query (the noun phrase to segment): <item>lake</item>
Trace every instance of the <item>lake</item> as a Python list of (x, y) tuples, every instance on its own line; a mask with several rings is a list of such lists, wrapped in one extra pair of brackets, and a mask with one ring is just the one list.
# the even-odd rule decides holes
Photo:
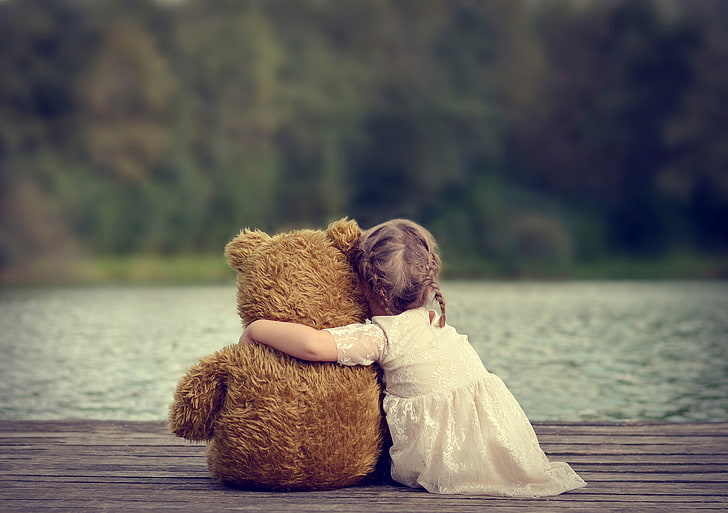
[[(449, 323), (468, 336), (489, 370), (502, 377), (532, 420), (597, 421), (728, 421), (728, 282), (472, 282), (443, 283)], [(199, 358), (229, 344), (236, 343), (242, 329), (236, 313), (234, 284), (207, 286), (151, 286), (55, 288), (13, 288), (0, 290), (0, 419), (99, 419), (164, 420), (177, 381)]]

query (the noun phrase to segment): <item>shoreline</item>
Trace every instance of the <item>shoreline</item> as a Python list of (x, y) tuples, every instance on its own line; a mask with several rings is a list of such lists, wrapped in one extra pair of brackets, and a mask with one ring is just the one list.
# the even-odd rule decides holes
[[(149, 255), (91, 257), (68, 262), (38, 262), (0, 268), (0, 286), (47, 286), (154, 284), (158, 285), (191, 284), (218, 284), (236, 281), (234, 273), (228, 266), (223, 256), (210, 254), (206, 255), (187, 254), (171, 256)], [(569, 265), (548, 265), (540, 264), (524, 265), (506, 272), (491, 260), (453, 260), (448, 264), (448, 259), (442, 273), (442, 281), (478, 280), (487, 281), (609, 281), (632, 280), (638, 281), (693, 280), (728, 280), (728, 255), (676, 254), (668, 257), (647, 259), (629, 258), (614, 258), (585, 263), (576, 262)]]

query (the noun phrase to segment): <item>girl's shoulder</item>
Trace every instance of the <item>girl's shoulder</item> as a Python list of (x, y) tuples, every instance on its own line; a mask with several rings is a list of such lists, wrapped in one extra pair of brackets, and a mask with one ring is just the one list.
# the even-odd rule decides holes
[(416, 326), (437, 325), (439, 317), (435, 311), (425, 306), (404, 311), (398, 315), (384, 316), (374, 316), (371, 322), (382, 327), (386, 332), (388, 328), (398, 326)]
[(376, 323), (385, 322), (391, 321), (399, 319), (407, 319), (421, 315), (421, 313), (425, 311), (425, 307), (420, 307), (416, 308), (410, 309), (399, 314), (391, 315), (376, 315), (372, 317), (372, 322)]

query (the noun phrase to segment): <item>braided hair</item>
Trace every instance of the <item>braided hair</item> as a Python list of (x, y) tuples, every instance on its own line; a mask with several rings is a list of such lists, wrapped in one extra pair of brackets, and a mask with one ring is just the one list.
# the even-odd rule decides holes
[(439, 275), (441, 268), (441, 262), (434, 239), (428, 230), (413, 222), (405, 219), (394, 219), (378, 225), (364, 232), (352, 254), (352, 264), (370, 297), (388, 314), (395, 315), (427, 304), (432, 294), (433, 299), (438, 302), (441, 312), (439, 323), (441, 327), (445, 325), (445, 301), (439, 286)]

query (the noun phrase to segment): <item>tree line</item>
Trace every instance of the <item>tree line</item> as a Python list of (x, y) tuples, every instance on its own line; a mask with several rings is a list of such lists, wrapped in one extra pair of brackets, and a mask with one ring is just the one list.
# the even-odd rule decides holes
[(677, 251), (724, 253), (728, 250), (728, 124), (725, 94), (728, 83), (728, 3), (721, 0), (628, 0), (364, 1), (304, 0), (5, 0), (0, 7), (0, 266), (7, 268), (47, 257), (79, 254), (169, 254), (218, 252), (242, 225), (273, 231), (301, 226), (319, 226), (346, 214), (366, 226), (394, 216), (410, 217), (430, 227), (452, 264), (475, 270), (485, 261), (507, 274), (534, 265), (562, 266), (617, 255), (657, 257)]

